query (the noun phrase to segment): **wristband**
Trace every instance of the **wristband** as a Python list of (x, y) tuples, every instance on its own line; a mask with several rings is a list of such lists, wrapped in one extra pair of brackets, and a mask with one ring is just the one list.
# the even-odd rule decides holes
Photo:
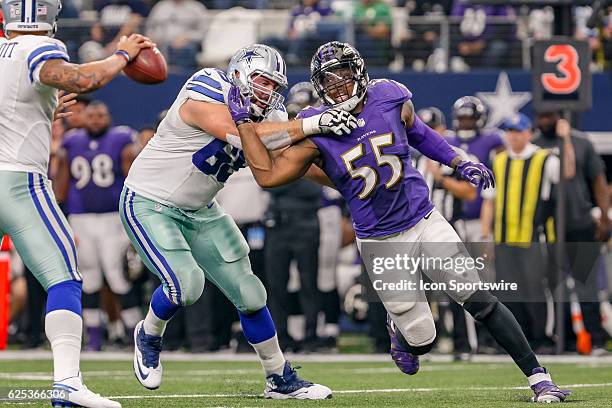
[(118, 50), (114, 52), (114, 55), (118, 55), (123, 57), (125, 58), (127, 63), (131, 62), (131, 59), (128, 53), (129, 52), (127, 52), (123, 50)]
[(302, 119), (302, 129), (305, 136), (313, 135), (321, 133), (321, 130), (319, 124), (320, 115), (316, 115), (314, 116)]
[(240, 126), (240, 125), (248, 123), (252, 123), (252, 120), (249, 118), (245, 118), (237, 121), (235, 123), (236, 126)]

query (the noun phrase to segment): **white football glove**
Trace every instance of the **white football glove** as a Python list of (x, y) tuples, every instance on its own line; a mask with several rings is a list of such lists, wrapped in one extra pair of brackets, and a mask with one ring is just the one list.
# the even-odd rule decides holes
[(348, 112), (339, 108), (332, 108), (318, 115), (303, 119), (303, 131), (306, 136), (317, 134), (333, 133), (337, 135), (343, 135), (348, 134), (358, 127), (358, 123), (356, 118)]

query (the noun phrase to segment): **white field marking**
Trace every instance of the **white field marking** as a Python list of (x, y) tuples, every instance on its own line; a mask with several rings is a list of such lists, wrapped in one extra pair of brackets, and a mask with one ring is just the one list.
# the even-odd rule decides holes
[[(349, 390), (332, 390), (334, 394), (348, 394), (371, 393), (394, 393), (417, 392), (432, 392), (455, 391), (488, 391), (511, 390), (529, 390), (529, 386), (514, 386), (512, 387), (472, 387), (450, 388), (413, 388), (391, 389), (371, 389)], [(114, 399), (156, 399), (189, 398), (254, 398), (261, 397), (261, 394), (170, 394), (166, 395), (141, 395), (113, 396), (107, 398)], [(560, 388), (585, 388), (612, 387), (612, 383), (600, 383), (598, 384), (576, 384), (560, 385)]]
[[(163, 361), (214, 362), (259, 362), (256, 354), (236, 354), (226, 351), (218, 353), (205, 353), (197, 354), (178, 352), (163, 352)], [(305, 355), (286, 353), (285, 355), (289, 361), (302, 362), (320, 362), (324, 363), (343, 362), (391, 362), (390, 356), (386, 354), (313, 354)], [(567, 364), (612, 364), (612, 355), (598, 357), (590, 356), (566, 355), (561, 356), (547, 355), (537, 357), (545, 364), (569, 363)], [(52, 360), (51, 351), (37, 350), (24, 352), (14, 350), (0, 352), (0, 361), (15, 361)], [(81, 361), (133, 361), (133, 353), (128, 352), (82, 352)], [(512, 359), (508, 356), (502, 355), (475, 355), (471, 357), (473, 363), (511, 363)], [(426, 362), (447, 363), (453, 363), (453, 355), (435, 354), (429, 354), (422, 357), (422, 361)]]
[[(262, 374), (262, 369), (229, 369), (225, 370), (221, 369), (199, 370), (177, 370), (167, 369), (163, 371), (168, 376), (175, 378), (184, 378), (208, 376), (239, 375), (253, 375)], [(340, 368), (332, 367), (326, 368), (327, 371), (340, 371), (358, 375), (381, 374), (389, 373), (392, 374), (399, 372), (397, 368), (393, 366), (391, 367), (354, 367), (348, 368), (344, 367)], [(0, 379), (31, 381), (50, 381), (52, 378), (52, 372), (14, 372), (12, 373), (0, 373)], [(109, 370), (99, 371), (82, 371), (84, 379), (100, 377), (132, 377), (134, 373), (130, 370)], [(425, 366), (420, 368), (420, 371), (428, 372), (443, 371), (464, 371), (472, 369), (477, 370), (482, 370), (481, 366), (449, 365), (445, 365)], [(493, 370), (507, 368), (507, 365), (497, 364), (490, 364), (485, 368)], [(239, 382), (246, 382), (243, 378)], [(588, 366), (588, 368), (593, 368), (593, 366)]]

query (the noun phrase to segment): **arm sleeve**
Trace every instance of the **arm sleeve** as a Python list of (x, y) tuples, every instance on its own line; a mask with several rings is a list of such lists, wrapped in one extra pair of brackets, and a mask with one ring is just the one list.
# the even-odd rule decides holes
[(458, 154), (443, 137), (423, 123), (415, 113), (413, 127), (407, 130), (406, 134), (407, 134), (409, 144), (429, 158), (447, 166), (451, 167), (451, 162)]
[(28, 56), (27, 61), (30, 81), (35, 84), (40, 84), (40, 76), (39, 78), (40, 71), (46, 61), (53, 59), (61, 59), (69, 62), (69, 57), (66, 49), (64, 45), (58, 42), (46, 42), (42, 43), (32, 50)]

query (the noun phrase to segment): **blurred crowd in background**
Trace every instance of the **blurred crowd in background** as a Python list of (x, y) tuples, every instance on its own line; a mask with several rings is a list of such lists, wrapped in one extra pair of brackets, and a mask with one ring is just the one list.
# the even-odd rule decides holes
[[(384, 67), (396, 72), (407, 69), (440, 72), (462, 72), (485, 67), (530, 69), (530, 46), (534, 40), (550, 38), (554, 33), (555, 15), (552, 8), (539, 6), (471, 5), (469, 0), (421, 1), (413, 0), (103, 0), (64, 0), (58, 37), (66, 43), (73, 60), (83, 62), (99, 59), (111, 54), (119, 36), (141, 31), (154, 40), (170, 62), (172, 72), (191, 71), (200, 66), (224, 66), (234, 50), (259, 41), (277, 47), (286, 55), (289, 65), (307, 67), (307, 58), (319, 45), (330, 40), (347, 41), (357, 45), (370, 66)], [(592, 6), (575, 6), (573, 10), (573, 30), (575, 38), (588, 40), (593, 53), (592, 70), (603, 70), (612, 68), (612, 6), (601, 8), (594, 16)]]

